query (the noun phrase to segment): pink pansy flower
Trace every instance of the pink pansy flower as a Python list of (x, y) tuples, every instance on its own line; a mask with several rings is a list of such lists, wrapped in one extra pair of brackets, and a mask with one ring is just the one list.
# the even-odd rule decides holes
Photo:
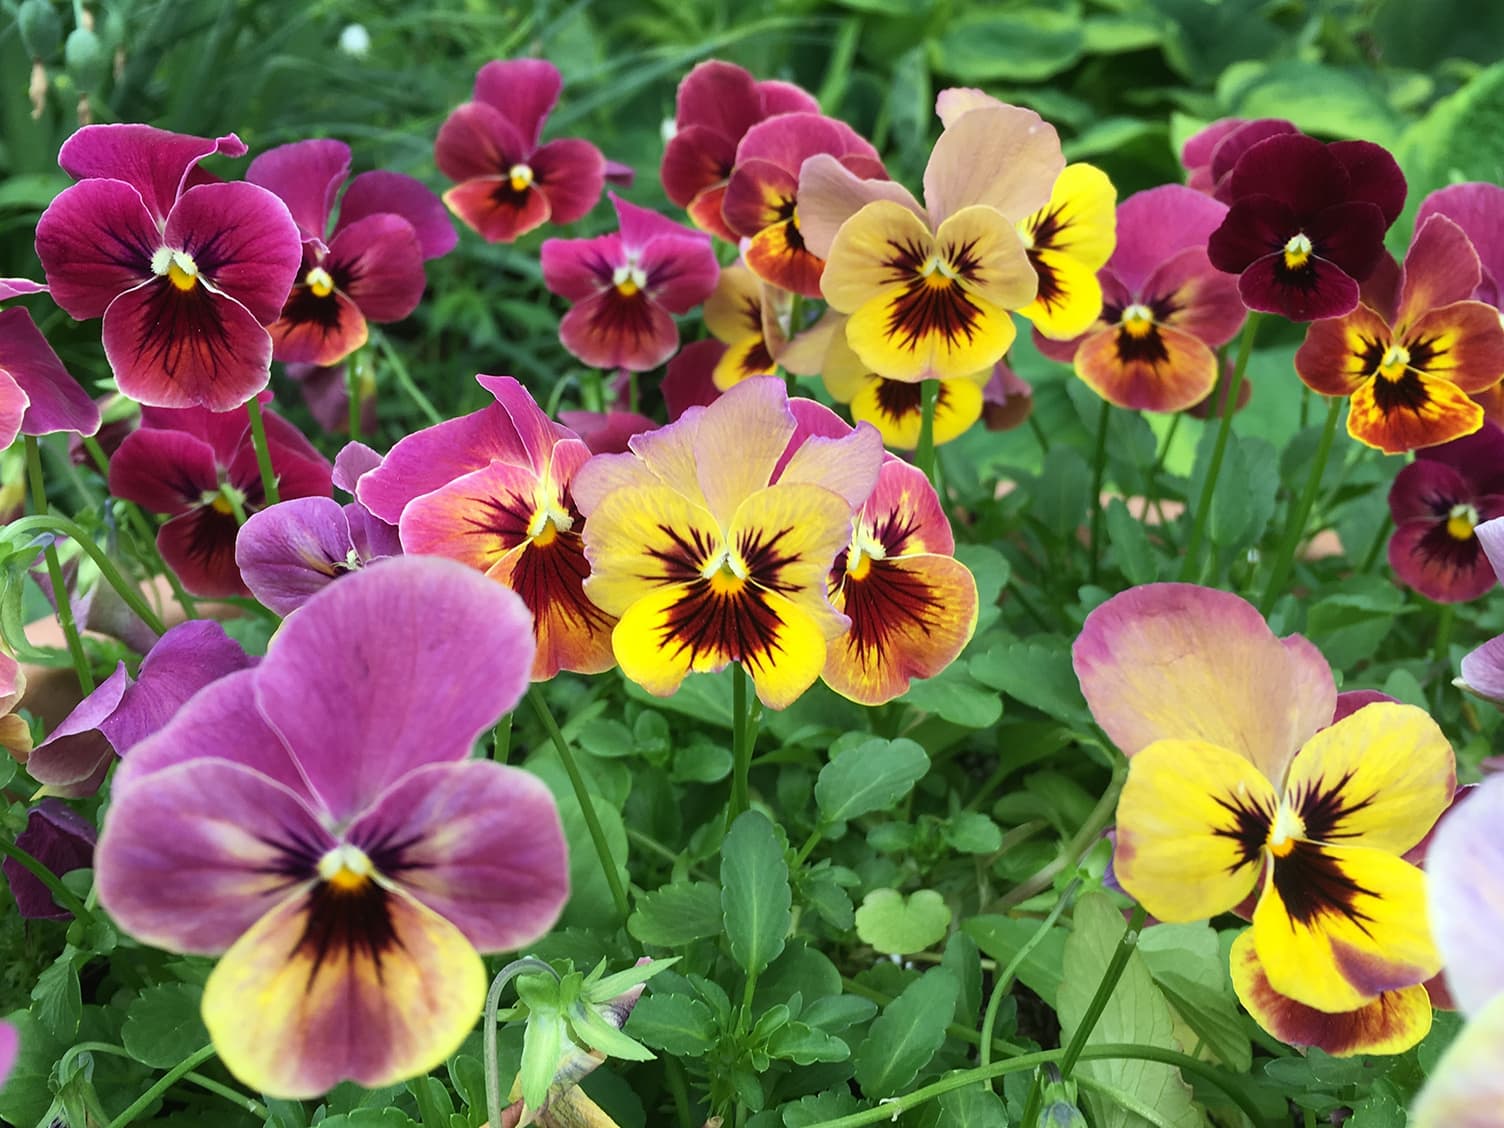
[(678, 330), (671, 314), (684, 314), (704, 301), (714, 289), (719, 271), (709, 237), (681, 226), (656, 213), (621, 200), (613, 193), (610, 198), (619, 218), (620, 233), (579, 240), (549, 239), (541, 246), (543, 277), (549, 290), (575, 303), (560, 325), (560, 340), (582, 362), (597, 367), (647, 371), (665, 362), (678, 348)]
[(1215, 198), (1225, 203), (1230, 202), (1227, 181), (1240, 156), (1255, 144), (1276, 134), (1300, 132), (1294, 124), (1282, 119), (1255, 119), (1223, 118), (1209, 124), (1186, 141), (1181, 150), (1181, 162), (1187, 173), (1187, 187)]
[(65, 171), (83, 179), (57, 196), (38, 222), (35, 245), (55, 301), (76, 320), (103, 317), (103, 344), (121, 392), (146, 405), (225, 411), (242, 405), (268, 384), (272, 343), (266, 327), (277, 320), (302, 258), (297, 227), (280, 199), (256, 184), (207, 182), (197, 163), (212, 154), (243, 155), (246, 147), (233, 134), (214, 140), (169, 133), (140, 124), (84, 126), (64, 143), (58, 159)]
[[(39, 435), (63, 431), (93, 436), (101, 423), (99, 408), (68, 372), (34, 322), (28, 310), (17, 308), (0, 312), (0, 449), (9, 446), (18, 434)], [(46, 291), (45, 287), (27, 280), (0, 278), (0, 299)]]
[(312, 1098), (346, 1079), (373, 1089), (432, 1070), (458, 1049), (481, 1015), (488, 978), (480, 955), (532, 943), (552, 926), (568, 896), (568, 856), (554, 800), (535, 775), (470, 756), (474, 740), (522, 697), (533, 656), (527, 611), (514, 595), (450, 561), (399, 557), (320, 591), (280, 629), (262, 663), (213, 683), (121, 762), (95, 857), (99, 901), (121, 927), (146, 945), (219, 958), (204, 988), (202, 1015), (221, 1061), (248, 1088), (279, 1097)]
[(494, 60), (481, 68), (475, 80), (473, 100), (454, 109), (442, 126), (435, 142), (435, 159), (441, 173), (458, 183), (442, 197), (452, 212), (489, 242), (509, 242), (545, 223), (566, 224), (584, 217), (601, 197), (607, 171), (605, 159), (595, 146), (581, 139), (564, 139), (538, 144), (544, 123), (559, 95), (563, 81), (555, 65), (540, 59)]
[[(249, 595), (233, 559), (238, 530), (237, 503), (247, 515), (266, 505), (261, 478), (249, 428), (243, 414), (215, 414), (201, 409), (143, 410), (143, 427), (126, 438), (110, 463), (109, 487), (112, 495), (173, 518), (161, 527), (156, 541), (164, 559), (193, 594), (208, 596)], [(270, 455), (282, 499), (330, 494), (331, 466), (295, 427), (270, 411), (264, 417)]]
[(592, 455), (576, 434), (549, 419), (515, 378), (480, 375), (476, 378), (498, 401), (480, 411), (424, 429), (398, 441), (380, 465), (360, 475), (356, 498), (379, 519), (399, 524), (403, 549), (408, 553), (444, 556), (461, 561), (517, 592), (532, 615), (537, 648), (532, 677), (544, 681), (562, 670), (594, 674), (612, 666), (611, 631), (615, 621), (584, 596), (583, 581), (590, 571), (581, 542), (582, 518), (570, 492), (575, 473)]
[(247, 169), (246, 180), (266, 188), (285, 202), (302, 236), (302, 260), (295, 283), (278, 320), (271, 327), (274, 360), (325, 366), (335, 364), (367, 341), (367, 322), (401, 321), (415, 309), (425, 289), (424, 261), (448, 253), (457, 239), (440, 201), (421, 182), (402, 174), (377, 170), (356, 175), (338, 202), (338, 218), (330, 227), (338, 193), (350, 174), (350, 147), (336, 140), (318, 139), (284, 145), (257, 156)]
[(313, 496), (288, 500), (251, 515), (239, 532), (235, 547), (235, 562), (243, 580), (257, 601), (281, 615), (287, 616), (330, 583), (372, 562), (373, 558), (357, 545), (358, 505), (341, 505), (329, 497)]
[(1504, 187), (1489, 183), (1469, 182), (1450, 185), (1431, 193), (1422, 201), (1415, 219), (1415, 231), (1420, 231), (1430, 217), (1437, 214), (1445, 216), (1459, 226), (1471, 243), (1480, 260), (1481, 277), (1469, 297), (1497, 308), (1504, 308)]
[[(1463, 658), (1457, 685), (1497, 705), (1504, 706), (1504, 635), (1499, 635), (1476, 648)], [(1496, 578), (1504, 583), (1504, 517), (1495, 517), (1478, 525), (1474, 531), (1476, 540), (1486, 556)]]
[(682, 81), (676, 95), (675, 133), (666, 146), (660, 172), (666, 194), (673, 203), (687, 209), (695, 225), (732, 243), (738, 240), (722, 213), (722, 206), (741, 140), (755, 124), (775, 115), (794, 112), (819, 113), (818, 101), (796, 85), (779, 81), (758, 81), (740, 67), (717, 59), (699, 63)]

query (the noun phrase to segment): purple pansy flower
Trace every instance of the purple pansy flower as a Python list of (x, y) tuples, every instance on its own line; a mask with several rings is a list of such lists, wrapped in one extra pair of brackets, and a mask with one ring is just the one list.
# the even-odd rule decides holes
[(665, 362), (678, 348), (678, 330), (671, 314), (684, 314), (707, 299), (714, 290), (719, 270), (709, 236), (689, 229), (649, 210), (627, 203), (612, 193), (610, 198), (619, 218), (620, 233), (579, 240), (549, 239), (541, 248), (544, 281), (549, 290), (575, 304), (560, 323), (560, 339), (566, 348), (585, 363), (596, 367), (647, 371)]
[(1396, 526), (1388, 545), (1388, 560), (1400, 581), (1428, 598), (1445, 604), (1476, 599), (1494, 586), (1496, 577), (1476, 531), (1480, 522), (1504, 515), (1504, 430), (1487, 421), (1479, 432), (1417, 452), (1416, 460), (1400, 470), (1389, 493), (1389, 506)]
[[(1476, 648), (1463, 658), (1458, 683), (1463, 688), (1504, 708), (1504, 635), (1500, 635)], [(1504, 517), (1496, 517), (1478, 525), (1474, 531), (1477, 542), (1486, 556), (1496, 578), (1504, 583)]]
[(95, 858), (100, 903), (140, 941), (172, 951), (221, 956), (205, 987), (202, 1015), (221, 1060), (244, 1085), (283, 1098), (313, 1097), (346, 1078), (372, 1089), (428, 1072), (457, 1049), (480, 1016), (488, 979), (479, 954), (530, 944), (552, 926), (567, 897), (568, 859), (556, 806), (546, 787), (528, 772), (469, 757), (474, 740), (522, 697), (534, 653), (528, 612), (515, 594), (452, 561), (406, 557), (363, 570), (317, 594), (280, 628), (263, 663), (208, 687), (122, 762)]
[(332, 366), (367, 341), (367, 321), (388, 322), (406, 318), (420, 302), (426, 283), (423, 261), (448, 253), (458, 241), (441, 201), (417, 179), (382, 169), (363, 173), (351, 180), (338, 204), (338, 218), (330, 228), (337, 197), (351, 170), (350, 147), (336, 140), (316, 139), (279, 146), (256, 157), (247, 169), (246, 180), (274, 192), (287, 205), (302, 237), (302, 260), (296, 281), (278, 320), (270, 326), (274, 360)]
[(38, 221), (35, 245), (55, 301), (76, 320), (103, 317), (103, 345), (121, 391), (141, 403), (164, 407), (200, 406), (220, 412), (240, 406), (268, 385), (272, 341), (265, 327), (277, 320), (301, 259), (301, 239), (286, 206), (265, 188), (245, 183), (209, 183), (197, 163), (212, 154), (244, 155), (245, 145), (233, 134), (213, 140), (168, 133), (143, 124), (83, 126), (64, 143), (58, 159), (63, 169), (82, 181), (60, 192)]
[[(16, 844), (58, 876), (91, 865), (97, 833), (93, 824), (58, 799), (46, 798), (29, 810), (26, 828), (16, 837)], [(72, 913), (55, 902), (51, 892), (43, 882), (14, 859), (6, 858), (1, 866), (19, 913), (24, 919), (71, 920)]]
[(356, 502), (343, 506), (327, 497), (306, 497), (288, 500), (250, 516), (236, 539), (235, 559), (242, 578), (257, 601), (286, 617), (331, 582), (373, 561), (356, 541), (356, 529), (360, 527), (366, 512)]

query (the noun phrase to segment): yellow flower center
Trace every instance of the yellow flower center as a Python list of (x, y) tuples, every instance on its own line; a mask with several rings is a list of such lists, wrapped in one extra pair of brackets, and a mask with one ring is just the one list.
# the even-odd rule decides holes
[(534, 182), (534, 172), (528, 165), (520, 163), (511, 167), (508, 173), (510, 186), (514, 192), (520, 193), (526, 191)]
[(172, 284), (181, 291), (191, 291), (198, 281), (198, 270), (192, 256), (185, 251), (172, 249), (167, 247), (160, 247), (153, 254), (150, 265), (154, 274), (167, 277)]
[(221, 493), (217, 493), (209, 503), (211, 508), (218, 514), (227, 516), (232, 514), (234, 510), (231, 503), (225, 495)]
[(344, 842), (329, 851), (318, 861), (318, 875), (337, 892), (346, 893), (360, 891), (371, 879), (374, 868), (368, 856), (356, 846)]
[(1294, 848), (1295, 840), (1304, 836), (1305, 830), (1303, 821), (1299, 815), (1287, 802), (1281, 802), (1267, 840), (1267, 846), (1275, 858), (1282, 858), (1290, 854)]
[(1134, 303), (1125, 308), (1122, 313), (1120, 321), (1121, 327), (1133, 338), (1144, 338), (1150, 333), (1154, 324), (1153, 311), (1146, 306), (1138, 303)]
[(333, 292), (335, 285), (331, 275), (323, 267), (314, 267), (305, 276), (304, 282), (312, 293), (317, 297), (322, 298), (327, 297)]
[(546, 547), (552, 544), (560, 534), (569, 532), (573, 525), (573, 519), (569, 512), (558, 505), (552, 491), (545, 485), (537, 500), (537, 507), (528, 524), (527, 533), (533, 545), (537, 547)]
[(942, 258), (936, 255), (931, 255), (920, 270), (920, 275), (930, 288), (937, 289), (948, 288), (958, 275)]
[(1303, 268), (1311, 256), (1313, 248), (1311, 241), (1304, 233), (1298, 233), (1286, 243), (1283, 250), (1284, 262), (1287, 269), (1296, 270)]
[(1451, 508), (1446, 525), (1446, 530), (1449, 536), (1458, 541), (1466, 541), (1472, 539), (1479, 515), (1475, 507), (1464, 503), (1459, 503)]
[(869, 573), (873, 561), (886, 559), (886, 547), (872, 535), (870, 528), (860, 524), (856, 524), (853, 531), (853, 536), (848, 549), (845, 571), (846, 577), (859, 582), (865, 579)]
[(1378, 369), (1378, 375), (1390, 381), (1396, 381), (1402, 377), (1409, 365), (1410, 357), (1407, 349), (1400, 345), (1391, 345), (1386, 351), (1380, 362)]
[(613, 272), (613, 284), (618, 293), (623, 297), (630, 298), (645, 289), (647, 280), (645, 273), (633, 261), (618, 267)]

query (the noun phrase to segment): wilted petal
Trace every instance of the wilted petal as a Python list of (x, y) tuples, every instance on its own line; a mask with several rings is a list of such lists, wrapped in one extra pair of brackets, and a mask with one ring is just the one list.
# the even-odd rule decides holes
[(235, 547), (236, 564), (248, 588), (261, 603), (285, 617), (302, 605), (308, 598), (360, 563), (343, 507), (330, 498), (308, 497), (289, 500), (252, 515), (239, 532)]

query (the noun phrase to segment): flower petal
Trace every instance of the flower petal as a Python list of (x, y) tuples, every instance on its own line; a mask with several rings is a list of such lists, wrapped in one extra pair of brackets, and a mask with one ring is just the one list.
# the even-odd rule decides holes
[(351, 164), (351, 149), (343, 142), (332, 139), (309, 139), (275, 147), (258, 155), (246, 169), (245, 180), (269, 190), (285, 203), (304, 239), (324, 240), (329, 234), (329, 224), (338, 190), (349, 175)]
[(934, 146), (924, 174), (924, 196), (931, 219), (937, 225), (960, 210), (975, 205), (986, 205), (1016, 223), (1045, 205), (1065, 164), (1056, 130), (1032, 110), (1001, 104), (965, 112), (944, 130)]
[(1170, 184), (1135, 193), (1124, 200), (1117, 209), (1115, 246), (1107, 264), (1130, 293), (1145, 293), (1150, 275), (1162, 264), (1188, 249), (1197, 248), (1204, 252), (1212, 232), (1220, 226), (1227, 213), (1227, 205), (1191, 188)]
[(322, 884), (310, 892), (296, 892), (268, 911), (225, 953), (206, 982), (202, 1015), (222, 1062), (242, 1084), (265, 1094), (294, 1099), (318, 1096), (346, 1078), (368, 1088), (380, 1088), (429, 1071), (454, 1052), (472, 1030), (485, 1002), (486, 974), (482, 960), (460, 930), (399, 889), (368, 883), (364, 891), (343, 895)]
[(421, 300), (426, 283), (422, 251), (416, 231), (404, 218), (387, 213), (378, 213), (342, 227), (331, 242), (325, 266), (333, 278), (337, 288), (352, 299), (366, 318), (378, 322), (398, 321), (410, 315)]
[(1504, 780), (1491, 776), (1441, 821), (1432, 839), (1426, 861), (1428, 908), (1436, 943), (1444, 958), (1447, 987), (1465, 1014), (1476, 1015), (1504, 991), (1504, 967), (1498, 959), (1497, 937), (1504, 920), (1504, 870), (1499, 866), (1504, 849), (1498, 831), (1504, 806)]
[(722, 544), (722, 533), (710, 513), (673, 489), (661, 485), (621, 486), (607, 492), (589, 513), (584, 529), (586, 555), (592, 570), (583, 586), (590, 599), (610, 615), (621, 616), (634, 604), (667, 585), (686, 583), (698, 578)]
[(1504, 703), (1504, 636), (1498, 636), (1469, 652), (1462, 660), (1460, 666), (1460, 679), (1467, 690), (1496, 703)]
[[(15, 844), (59, 877), (78, 869), (92, 866), (97, 833), (94, 825), (58, 798), (46, 798), (28, 811), (25, 828), (16, 836)], [(56, 902), (48, 886), (15, 859), (7, 857), (1, 866), (19, 915), (26, 919), (72, 920), (73, 913)]]
[(809, 251), (820, 258), (828, 258), (831, 247), (842, 224), (866, 205), (877, 200), (886, 200), (905, 207), (927, 225), (928, 214), (908, 191), (896, 182), (884, 179), (864, 179), (830, 154), (817, 154), (806, 159), (798, 170), (797, 194), (800, 232)]
[(71, 798), (91, 796), (97, 792), (117, 752), (100, 726), (117, 708), (131, 682), (122, 661), (113, 673), (71, 711), (31, 753), (26, 762), (28, 774), (43, 786), (42, 790), (49, 795)]
[(530, 186), (520, 192), (514, 191), (507, 176), (494, 175), (473, 178), (463, 181), (443, 194), (443, 201), (452, 213), (489, 243), (509, 243), (549, 221), (551, 214), (549, 199), (535, 186)]
[(562, 77), (557, 67), (545, 59), (523, 58), (487, 62), (477, 73), (473, 88), (475, 100), (493, 107), (504, 115), (530, 149), (536, 146), (547, 116), (555, 106), (562, 87)]
[(262, 326), (277, 319), (302, 261), (301, 238), (284, 205), (275, 195), (253, 184), (220, 183), (193, 187), (178, 200), (167, 220), (163, 238), (167, 245), (191, 253), (201, 275), (213, 283), (214, 287), (243, 305)]
[(1358, 305), (1359, 289), (1357, 282), (1333, 262), (1313, 256), (1301, 270), (1294, 272), (1285, 269), (1282, 252), (1261, 257), (1243, 270), (1239, 278), (1239, 292), (1249, 310), (1278, 314), (1294, 321), (1308, 321), (1339, 317), (1351, 312)]
[(1422, 202), (1415, 218), (1415, 227), (1418, 231), (1432, 215), (1441, 214), (1454, 221), (1466, 234), (1481, 262), (1482, 276), (1477, 292), (1467, 295), (1497, 306), (1504, 295), (1499, 287), (1504, 280), (1504, 243), (1499, 234), (1500, 224), (1504, 217), (1504, 189), (1494, 184), (1473, 182), (1450, 185), (1430, 193)]
[(1074, 363), (1076, 374), (1105, 401), (1126, 409), (1166, 412), (1185, 410), (1206, 399), (1216, 385), (1217, 355), (1197, 337), (1166, 325), (1150, 324), (1141, 332), (1120, 324), (1088, 335), (1076, 349)]
[(247, 152), (245, 144), (233, 133), (212, 139), (173, 133), (143, 124), (123, 123), (85, 126), (72, 134), (59, 149), (58, 164), (76, 180), (107, 179), (125, 182), (137, 191), (141, 199), (159, 223), (167, 216), (175, 201), (191, 183), (200, 161), (216, 154), (239, 158)]
[(441, 200), (422, 182), (411, 176), (386, 170), (370, 170), (353, 178), (340, 201), (339, 217), (333, 232), (336, 237), (345, 229), (368, 216), (385, 213), (399, 216), (410, 224), (418, 237), (422, 256), (426, 260), (446, 255), (457, 244), (457, 235)]
[(647, 291), (639, 289), (626, 296), (617, 287), (610, 287), (584, 299), (568, 311), (560, 322), (559, 337), (564, 347), (587, 365), (602, 369), (625, 368), (631, 371), (648, 371), (661, 365), (676, 351), (679, 339), (677, 326), (669, 313), (654, 301)]
[(1366, 445), (1393, 454), (1448, 442), (1476, 432), (1484, 423), (1483, 408), (1448, 379), (1430, 376), (1410, 367), (1395, 381), (1380, 374), (1363, 384), (1353, 393), (1346, 427), (1351, 436)]
[[(526, 160), (533, 148), (498, 107), (473, 100), (462, 104), (449, 113), (435, 139), (435, 161), (440, 172), (452, 180), (463, 183), (483, 179), (506, 183), (510, 168)], [(444, 201), (457, 214), (461, 214), (445, 194)], [(461, 213), (467, 224), (475, 225)]]
[[(0, 311), (0, 371), (10, 378), (26, 402), (19, 404), (18, 429), (28, 435), (40, 435), (63, 431), (89, 436), (97, 432), (101, 423), (99, 407), (67, 370), (35, 324), (28, 309), (16, 308)], [(9, 403), (18, 404), (13, 391)]]
[(1471, 298), (1482, 279), (1482, 269), (1477, 252), (1460, 225), (1440, 214), (1430, 217), (1416, 227), (1416, 233), (1404, 260), (1397, 321), (1409, 322), (1435, 308)]
[(231, 511), (222, 512), (213, 506), (200, 504), (168, 521), (159, 529), (156, 541), (159, 553), (191, 594), (208, 597), (250, 596), (250, 591), (241, 577), (234, 555), (239, 523)]
[(1497, 1128), (1499, 1107), (1504, 1106), (1504, 1073), (1499, 1069), (1498, 1048), (1504, 1037), (1504, 995), (1496, 998), (1465, 1026), (1434, 1066), (1409, 1112), (1407, 1123), (1415, 1128)]
[(605, 158), (593, 144), (579, 139), (562, 139), (550, 142), (534, 152), (528, 162), (534, 173), (536, 186), (548, 199), (550, 220), (557, 224), (572, 223), (584, 217), (599, 201), (605, 186)]
[[(367, 320), (356, 302), (349, 296), (336, 290), (321, 296), (306, 285), (300, 284), (293, 288), (282, 316), (267, 329), (272, 339), (273, 358), (291, 365), (301, 364), (325, 368), (336, 365), (365, 344), (369, 336)], [(349, 381), (341, 367), (339, 384), (346, 385)], [(304, 380), (305, 390), (311, 381)]]
[(153, 278), (149, 265), (162, 240), (156, 226), (136, 191), (126, 184), (115, 180), (92, 180), (73, 185), (57, 195), (37, 222), (35, 245), (53, 300), (74, 319), (83, 320), (102, 316), (116, 296)]
[(291, 499), (250, 516), (238, 535), (235, 548), (236, 565), (253, 596), (270, 609), (285, 616), (303, 605), (309, 598), (359, 563), (344, 508), (326, 496)]

